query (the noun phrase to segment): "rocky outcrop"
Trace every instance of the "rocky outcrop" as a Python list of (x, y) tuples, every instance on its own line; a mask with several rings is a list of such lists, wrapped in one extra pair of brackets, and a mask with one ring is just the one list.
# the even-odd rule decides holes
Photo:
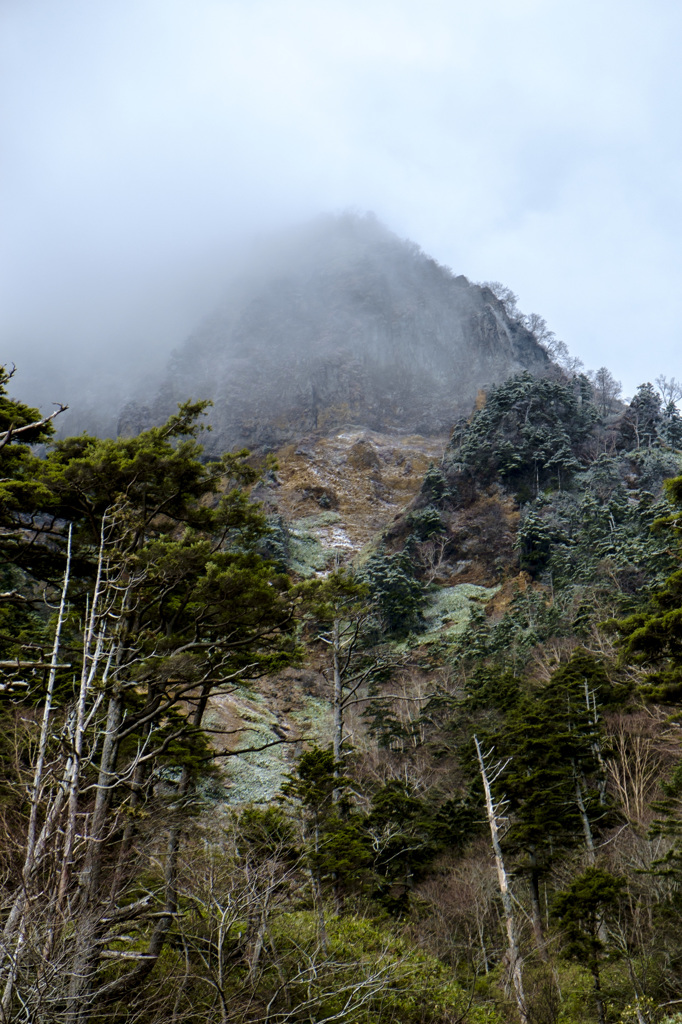
[(468, 282), (424, 255), (416, 245), (399, 239), (370, 217), (345, 216), (325, 218), (281, 240), (277, 251), (269, 248), (240, 280), (233, 282), (220, 308), (198, 328), (173, 358), (162, 386), (151, 403), (130, 402), (120, 418), (120, 432), (133, 433), (166, 417), (182, 399), (207, 397), (212, 399), (210, 451), (243, 446), (269, 451), (309, 433), (328, 434), (349, 423), (376, 431), (403, 431), (428, 435), (445, 435), (457, 417), (470, 411), (478, 390), (523, 369), (542, 374), (552, 367), (547, 355), (527, 330), (509, 317), (491, 291)]

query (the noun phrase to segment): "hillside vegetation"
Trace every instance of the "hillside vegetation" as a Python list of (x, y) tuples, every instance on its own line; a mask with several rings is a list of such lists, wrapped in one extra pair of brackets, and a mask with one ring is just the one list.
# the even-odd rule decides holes
[[(205, 403), (183, 404), (165, 423), (117, 440), (80, 436), (54, 440), (51, 422), (6, 394), (10, 374), (2, 374), (0, 404), (0, 536), (3, 582), (0, 599), (2, 882), (2, 1012), (5, 1022), (109, 1022), (467, 1024), (674, 1024), (682, 1004), (682, 767), (680, 740), (682, 688), (682, 423), (675, 407), (648, 383), (623, 407), (596, 381), (566, 370), (539, 377), (520, 371), (480, 393), (474, 413), (457, 421), (442, 456), (428, 464), (429, 444), (409, 440), (423, 462), (410, 502), (395, 512), (401, 453), (383, 435), (335, 434), (258, 463), (244, 450), (207, 459), (200, 442)], [(385, 524), (372, 535), (342, 525), (374, 500), (386, 500)], [(269, 799), (248, 800), (254, 779), (270, 778)], [(313, 459), (324, 479), (311, 482)]]

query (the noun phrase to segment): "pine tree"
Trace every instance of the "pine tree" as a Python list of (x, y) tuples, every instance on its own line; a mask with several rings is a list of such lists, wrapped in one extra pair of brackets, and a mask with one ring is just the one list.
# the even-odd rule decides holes
[(369, 844), (363, 826), (363, 816), (354, 811), (348, 797), (352, 779), (343, 773), (343, 765), (335, 759), (333, 751), (313, 746), (302, 755), (282, 787), (282, 794), (299, 806), (302, 816), (304, 856), (309, 874), (314, 905), (317, 913), (320, 941), (327, 946), (327, 929), (325, 911), (325, 892), (328, 886), (333, 894), (336, 912), (341, 910), (343, 898), (347, 891), (364, 887), (371, 863)]
[(670, 401), (664, 406), (659, 433), (661, 438), (665, 443), (675, 450), (679, 451), (682, 447), (682, 418), (674, 401)]
[(440, 846), (439, 839), (442, 823), (436, 820), (423, 800), (416, 795), (410, 785), (400, 780), (390, 780), (373, 795), (371, 808), (366, 824), (371, 840), (374, 870), (377, 878), (375, 896), (393, 915), (400, 916), (407, 911), (413, 889)]
[(393, 554), (377, 553), (366, 562), (362, 570), (361, 579), (367, 583), (370, 593), (376, 604), (381, 627), (390, 635), (400, 637), (419, 627), (422, 621), (421, 614), (425, 601), (424, 589), (415, 577), (413, 564), (408, 551), (404, 550)]
[(585, 966), (591, 973), (593, 980), (593, 990), (599, 1023), (606, 1024), (606, 1015), (601, 983), (601, 964), (607, 948), (602, 937), (606, 921), (616, 913), (626, 886), (626, 879), (613, 875), (600, 867), (592, 866), (572, 881), (566, 889), (554, 897), (554, 908), (563, 929), (565, 954)]
[(49, 441), (54, 433), (53, 420), (69, 407), (61, 405), (52, 413), (43, 417), (37, 409), (30, 407), (8, 395), (8, 385), (15, 375), (15, 367), (10, 370), (0, 365), (0, 525), (12, 524), (12, 513), (25, 511), (31, 513), (35, 508), (35, 489), (32, 485), (32, 475), (38, 463), (38, 459), (32, 451), (32, 447)]
[(574, 735), (548, 713), (547, 703), (540, 698), (526, 696), (507, 718), (498, 745), (501, 753), (510, 756), (504, 779), (504, 788), (511, 824), (505, 839), (505, 848), (516, 856), (514, 871), (528, 879), (532, 922), (536, 945), (542, 957), (547, 957), (540, 896), (540, 884), (558, 857), (577, 840), (580, 824), (575, 804), (575, 787), (573, 763), (575, 756)]
[(651, 448), (657, 439), (662, 420), (661, 411), (661, 398), (652, 384), (648, 382), (639, 386), (636, 393), (624, 415), (620, 425), (620, 446), (630, 449)]
[[(89, 1018), (93, 1006), (108, 1003), (142, 985), (157, 962), (172, 929), (177, 902), (176, 879), (180, 838), (191, 807), (193, 784), (213, 759), (201, 728), (210, 696), (288, 662), (296, 652), (289, 581), (256, 552), (266, 527), (262, 512), (250, 502), (245, 488), (256, 476), (242, 453), (205, 464), (195, 435), (203, 404), (186, 405), (164, 425), (131, 439), (103, 440), (83, 436), (56, 442), (44, 459), (31, 461), (33, 495), (39, 497), (38, 513), (23, 521), (17, 509), (25, 496), (25, 457), (2, 487), (8, 506), (23, 527), (1, 535), (4, 554), (29, 587), (43, 583), (55, 588), (68, 560), (68, 600), (86, 621), (83, 633), (76, 615), (66, 618), (60, 649), (79, 670), (74, 691), (72, 671), (56, 675), (61, 697), (48, 733), (65, 729), (66, 743), (52, 746), (35, 836), (29, 827), (21, 876), (9, 882), (9, 912), (5, 922), (4, 1011), (9, 1013), (38, 946), (50, 965), (50, 988), (40, 998), (61, 1001), (72, 1024)], [(164, 880), (132, 916), (123, 909), (126, 891), (144, 862), (135, 854), (137, 834), (153, 811), (165, 833)], [(116, 958), (116, 935), (133, 919), (144, 938), (145, 956), (113, 978), (101, 966)], [(175, 810), (168, 815), (153, 780), (165, 776), (173, 780)], [(25, 703), (43, 701), (41, 676), (25, 695)], [(34, 896), (47, 877), (53, 879), (39, 904)], [(220, 754), (220, 735), (213, 735)]]
[[(648, 698), (664, 704), (679, 703), (682, 699), (682, 569), (676, 569), (663, 585), (651, 595), (649, 607), (622, 620), (611, 620), (606, 624), (609, 629), (620, 634), (621, 659), (646, 669), (643, 691)], [(666, 481), (666, 490), (671, 501), (682, 508), (682, 476)], [(682, 512), (674, 512), (659, 523), (677, 529), (682, 521)]]
[(581, 465), (580, 450), (598, 418), (597, 410), (587, 397), (592, 387), (585, 378), (578, 377), (570, 382), (541, 377), (525, 372), (488, 391), (485, 405), (475, 413), (469, 426), (454, 437), (449, 447), (450, 457), (481, 482), (488, 482), (497, 476), (507, 485), (536, 496), (542, 487), (552, 483), (561, 489), (569, 484), (572, 475)]
[[(503, 845), (507, 854), (513, 857), (513, 871), (528, 880), (533, 929), (537, 948), (544, 959), (546, 952), (540, 897), (540, 884), (560, 857), (583, 838), (590, 857), (594, 857), (594, 823), (607, 813), (601, 804), (604, 781), (597, 716), (598, 703), (610, 688), (603, 667), (588, 655), (577, 653), (541, 689), (531, 691), (519, 680), (509, 675), (498, 677), (490, 698), (504, 714), (503, 723), (490, 737), (500, 756), (507, 759), (503, 784), (509, 822)], [(479, 704), (485, 691), (478, 686), (476, 696)]]

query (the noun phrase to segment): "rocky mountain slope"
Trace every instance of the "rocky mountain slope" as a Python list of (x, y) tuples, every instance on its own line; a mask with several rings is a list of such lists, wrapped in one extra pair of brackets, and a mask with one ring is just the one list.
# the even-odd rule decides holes
[[(161, 429), (117, 439), (70, 437), (37, 458), (13, 426), (33, 419), (33, 409), (4, 400), (2, 661), (3, 893), (13, 1021), (35, 1004), (45, 1020), (76, 1020), (82, 1005), (112, 1019), (251, 1022), (338, 1019), (350, 1024), (507, 1024), (677, 1024), (682, 981), (680, 797), (682, 417), (645, 383), (625, 410), (607, 412), (596, 385), (584, 374), (523, 372), (487, 390), (446, 436), (354, 425), (312, 429), (274, 450), (277, 460), (235, 455), (218, 467), (190, 443), (199, 409), (187, 409)], [(42, 421), (27, 425), (38, 441), (48, 434)], [(39, 988), (35, 965), (47, 962)]]
[[(345, 564), (366, 556), (385, 528), (398, 521), (419, 490), (424, 475), (431, 463), (441, 463), (446, 439), (406, 434), (378, 433), (355, 426), (323, 437), (312, 433), (276, 451), (277, 467), (253, 492), (253, 497), (261, 501), (275, 531), (275, 543), (297, 576), (307, 578), (326, 575), (335, 564)], [(304, 667), (288, 668), (274, 678), (261, 681), (257, 690), (241, 688), (212, 700), (209, 712), (213, 727), (235, 731), (226, 746), (235, 750), (245, 745), (274, 744), (261, 751), (231, 758), (224, 780), (230, 803), (273, 799), (303, 747), (295, 740), (312, 737), (325, 746), (331, 738), (330, 688), (320, 665), (310, 658)], [(280, 739), (290, 741), (278, 746)]]
[[(440, 468), (447, 453), (446, 438), (400, 433), (383, 433), (352, 427), (324, 436), (312, 433), (276, 451), (277, 467), (252, 493), (268, 513), (274, 531), (272, 553), (284, 558), (290, 570), (299, 578), (325, 577), (335, 566), (354, 565), (359, 568), (381, 549), (400, 551), (410, 530), (410, 510), (421, 509), (428, 500), (423, 481)], [(326, 748), (332, 738), (331, 686), (326, 661), (309, 652), (305, 664), (260, 681), (256, 690), (243, 687), (211, 699), (209, 713), (212, 728), (231, 731), (227, 749), (264, 745), (263, 750), (230, 758), (223, 780), (227, 802), (237, 805), (250, 800), (273, 800), (305, 745), (313, 740)], [(461, 635), (477, 612), (500, 618), (514, 589), (526, 586), (526, 576), (499, 572), (514, 562), (512, 547), (518, 514), (514, 503), (492, 489), (455, 514), (445, 544), (440, 536), (420, 548), (431, 557), (425, 575), (431, 583), (423, 612), (422, 641), (413, 660), (405, 650), (401, 655), (404, 675), (412, 681), (426, 648)], [(364, 745), (367, 727), (360, 713), (353, 725), (354, 743)]]
[(328, 433), (352, 423), (377, 432), (399, 430), (426, 435), (446, 435), (458, 415), (469, 413), (479, 388), (498, 382), (523, 369), (542, 374), (552, 366), (546, 353), (522, 324), (510, 319), (492, 292), (437, 264), (412, 243), (400, 239), (370, 217), (344, 216), (323, 218), (265, 248), (239, 280), (231, 282), (221, 305), (176, 352), (155, 397), (140, 397), (126, 406), (118, 423), (121, 433), (133, 433), (162, 420), (186, 397), (213, 399), (211, 451), (237, 447), (271, 450), (312, 432)]
[[(399, 559), (422, 587), (423, 604), (409, 644), (397, 643), (402, 667), (396, 674), (409, 693), (445, 659), (466, 659), (472, 651), (524, 646), (534, 650), (541, 676), (571, 639), (578, 612), (581, 631), (589, 619), (604, 615), (614, 586), (625, 605), (660, 572), (662, 580), (670, 569), (668, 540), (651, 534), (651, 524), (669, 508), (661, 496), (662, 480), (679, 472), (682, 464), (669, 440), (670, 424), (658, 414), (647, 429), (659, 433), (660, 447), (630, 450), (630, 422), (648, 423), (641, 402), (649, 393), (646, 385), (625, 416), (609, 421), (601, 420), (591, 399), (591, 386), (585, 377), (539, 378), (522, 374), (491, 390), (474, 414), (458, 423), (450, 439), (348, 428), (326, 436), (311, 434), (277, 450), (278, 468), (254, 492), (272, 518), (276, 553), (299, 579), (325, 575), (336, 565), (351, 565), (362, 574), (368, 562), (378, 558), (387, 566)], [(297, 740), (312, 738), (325, 748), (332, 736), (330, 669), (311, 651), (304, 668), (290, 668), (259, 686), (257, 693), (242, 690), (214, 701), (211, 712), (223, 729), (241, 721), (263, 743), (290, 742), (231, 760), (226, 782), (230, 801), (271, 799), (302, 749)], [(364, 750), (368, 726), (361, 720), (353, 725), (353, 745)], [(242, 734), (235, 734), (233, 749), (240, 747)]]

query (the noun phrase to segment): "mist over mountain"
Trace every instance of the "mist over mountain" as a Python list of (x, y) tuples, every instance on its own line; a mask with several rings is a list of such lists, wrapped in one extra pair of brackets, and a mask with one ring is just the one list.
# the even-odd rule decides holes
[(166, 418), (183, 399), (209, 398), (215, 403), (209, 417), (214, 432), (206, 439), (212, 452), (234, 447), (274, 448), (308, 431), (329, 432), (351, 423), (375, 430), (404, 430), (428, 435), (446, 433), (458, 415), (469, 413), (478, 391), (525, 368), (540, 375), (552, 366), (545, 351), (521, 324), (511, 319), (489, 289), (475, 285), (429, 258), (412, 242), (399, 239), (372, 216), (328, 216), (267, 242), (241, 275), (229, 284), (219, 306), (173, 355), (155, 393), (147, 385), (124, 407), (117, 426), (122, 434), (133, 434)]

